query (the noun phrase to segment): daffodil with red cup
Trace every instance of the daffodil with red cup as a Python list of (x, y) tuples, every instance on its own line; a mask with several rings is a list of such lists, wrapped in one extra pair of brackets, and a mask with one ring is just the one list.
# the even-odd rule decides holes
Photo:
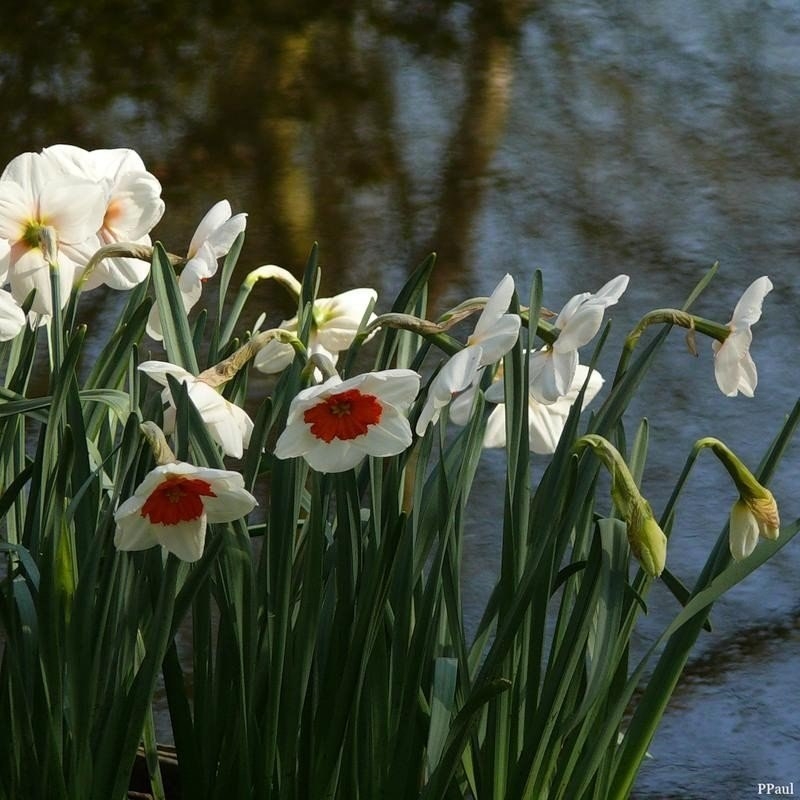
[(343, 382), (336, 374), (321, 384), (302, 390), (291, 402), (285, 429), (277, 441), (275, 455), (282, 459), (302, 456), (313, 469), (324, 473), (342, 472), (355, 466), (366, 456), (385, 457), (399, 454), (411, 445), (412, 435), (406, 412), (419, 392), (420, 377), (416, 372), (405, 369), (391, 369), (359, 375)]
[(136, 489), (134, 495), (120, 505), (115, 514), (116, 529), (114, 543), (118, 550), (137, 551), (160, 545), (183, 561), (194, 562), (202, 556), (208, 522), (215, 523), (229, 522), (246, 516), (257, 504), (256, 499), (245, 489), (242, 476), (237, 472), (195, 466), (184, 462), (176, 461), (156, 466)]

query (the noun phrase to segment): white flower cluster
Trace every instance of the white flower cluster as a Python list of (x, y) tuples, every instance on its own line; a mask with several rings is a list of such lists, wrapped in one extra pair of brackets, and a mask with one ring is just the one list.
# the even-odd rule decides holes
[[(0, 320), (0, 341), (13, 339), (26, 324), (22, 307), (32, 293), (30, 324), (47, 323), (54, 314), (53, 297), (65, 306), (75, 286), (87, 291), (102, 285), (125, 291), (148, 279), (150, 262), (141, 258), (114, 256), (92, 260), (102, 246), (117, 243), (150, 247), (150, 233), (164, 213), (160, 183), (134, 151), (125, 149), (87, 151), (70, 145), (57, 145), (16, 157), (0, 175), (0, 288)], [(506, 274), (485, 302), (472, 334), (434, 375), (417, 407), (421, 376), (409, 369), (389, 369), (343, 379), (333, 372), (339, 353), (349, 348), (365, 323), (373, 334), (380, 321), (372, 311), (378, 296), (373, 289), (359, 288), (313, 301), (309, 339), (299, 348), (326, 365), (327, 377), (304, 389), (291, 402), (286, 426), (276, 444), (276, 458), (303, 457), (314, 470), (337, 473), (354, 467), (366, 456), (385, 457), (401, 453), (438, 421), (444, 409), (456, 424), (466, 424), (486, 370), (496, 367), (518, 341), (522, 318), (510, 311), (515, 287), (513, 278)], [(201, 557), (206, 520), (231, 519), (250, 510), (256, 502), (233, 473), (202, 469), (177, 462), (159, 466), (118, 510), (117, 545), (122, 549), (138, 549), (158, 542), (188, 561)], [(618, 302), (628, 286), (628, 275), (618, 275), (594, 293), (580, 293), (569, 299), (557, 316), (543, 347), (528, 352), (529, 449), (536, 454), (554, 453), (572, 407), (580, 395), (585, 406), (603, 387), (602, 375), (580, 364), (578, 351), (598, 334), (606, 309)], [(167, 376), (183, 384), (212, 436), (225, 455), (239, 459), (249, 445), (253, 423), (244, 410), (222, 396), (213, 377), (193, 375), (175, 364), (148, 360), (138, 367), (162, 387), (165, 432), (174, 427), (175, 407)], [(751, 326), (760, 318), (763, 299), (773, 286), (767, 277), (760, 277), (746, 290), (727, 325), (712, 329), (716, 380), (724, 395), (753, 395), (758, 378), (750, 352)], [(209, 209), (191, 239), (177, 282), (186, 315), (201, 297), (203, 283), (215, 275), (219, 262), (246, 227), (246, 213), (233, 214), (227, 199)], [(265, 373), (279, 373), (294, 360), (298, 317), (282, 322), (252, 355), (255, 367)], [(502, 370), (496, 369), (484, 399), (496, 405), (486, 421), (485, 447), (505, 447), (506, 431)], [(271, 265), (255, 271), (250, 277), (281, 277), (297, 295), (300, 284), (286, 271)], [(163, 338), (159, 310), (153, 306), (146, 331), (155, 340)], [(414, 433), (407, 417), (418, 408)]]

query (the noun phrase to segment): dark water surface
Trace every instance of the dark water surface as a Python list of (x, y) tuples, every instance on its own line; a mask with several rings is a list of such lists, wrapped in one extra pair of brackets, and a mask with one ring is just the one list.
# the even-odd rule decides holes
[[(546, 305), (557, 310), (572, 293), (594, 290), (619, 272), (631, 274), (631, 287), (615, 310), (606, 373), (626, 331), (651, 307), (680, 304), (711, 263), (720, 260), (720, 274), (696, 310), (725, 323), (742, 289), (763, 273), (774, 280), (752, 347), (761, 378), (755, 399), (724, 398), (714, 386), (710, 347), (702, 340), (698, 359), (690, 357), (679, 332), (673, 332), (633, 411), (650, 419), (652, 446), (644, 487), (657, 511), (663, 506), (693, 442), (702, 435), (717, 435), (754, 465), (800, 390), (797, 268), (800, 263), (800, 4), (793, 0), (562, 2), (279, 2), (82, 4), (64, 2), (18, 5), (0, 25), (0, 161), (60, 141), (91, 147), (133, 146), (164, 185), (167, 213), (154, 234), (181, 252), (204, 211), (222, 197), (250, 215), (242, 269), (271, 261), (299, 273), (312, 241), (320, 241), (324, 294), (363, 285), (376, 287), (384, 311), (411, 268), (433, 249), (440, 255), (431, 299), (435, 310), (491, 289), (507, 270), (526, 294), (534, 268), (544, 271)], [(637, 785), (637, 798), (755, 798), (757, 782), (800, 783), (800, 552), (794, 543), (722, 601), (656, 738)], [(728, 477), (708, 455), (680, 507), (668, 562), (688, 582), (700, 569), (734, 499)], [(500, 455), (489, 452), (481, 473), (468, 559), (468, 611), (474, 615), (483, 603), (497, 567), (499, 507), (490, 507), (503, 466)], [(798, 517), (800, 448), (793, 445), (773, 485), (785, 522)], [(292, 308), (275, 287), (258, 285), (243, 321), (248, 325), (264, 310), (276, 322)], [(675, 611), (667, 592), (654, 592), (643, 637), (654, 635)]]

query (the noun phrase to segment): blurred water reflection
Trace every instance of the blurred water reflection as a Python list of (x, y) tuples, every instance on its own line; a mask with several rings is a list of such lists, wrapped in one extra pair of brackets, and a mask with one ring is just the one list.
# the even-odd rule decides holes
[[(798, 220), (800, 216), (800, 6), (791, 0), (731, 0), (724, 4), (663, 0), (647, 2), (454, 2), (450, 0), (349, 2), (86, 2), (62, 0), (7, 9), (0, 33), (0, 160), (59, 141), (90, 147), (132, 146), (163, 182), (167, 213), (155, 234), (181, 251), (206, 208), (223, 196), (250, 215), (243, 269), (268, 261), (299, 271), (312, 240), (322, 244), (323, 291), (361, 285), (376, 287), (384, 309), (410, 269), (431, 249), (440, 253), (432, 299), (435, 308), (490, 290), (505, 270), (515, 274), (524, 292), (534, 267), (544, 269), (547, 305), (557, 309), (573, 292), (595, 289), (619, 271), (632, 274), (631, 289), (617, 310), (612, 345), (651, 306), (680, 304), (708, 265), (719, 258), (723, 271), (699, 312), (725, 321), (742, 289), (755, 277), (769, 273), (775, 285), (753, 344), (761, 381), (756, 399), (724, 401), (713, 384), (709, 352), (691, 360), (677, 334), (644, 389), (637, 411), (653, 420), (653, 455), (645, 479), (655, 508), (662, 504), (692, 442), (701, 434), (717, 435), (754, 462), (798, 394)], [(675, 704), (639, 782), (639, 797), (702, 797), (710, 785), (726, 796), (751, 796), (756, 780), (798, 781), (800, 687), (793, 664), (800, 651), (796, 629), (798, 549), (791, 547), (720, 605), (710, 649), (726, 635), (749, 641), (743, 621), (790, 625), (793, 633), (774, 645), (767, 660), (743, 646), (734, 660), (711, 657), (705, 690)], [(680, 512), (670, 559), (674, 571), (691, 581), (733, 500), (726, 476), (709, 462)], [(473, 575), (466, 607), (479, 608), (497, 562), (495, 526), (500, 510), (483, 503), (476, 511), (468, 567)], [(787, 521), (797, 516), (797, 445), (773, 486)], [(260, 285), (244, 322), (268, 309), (276, 320), (291, 311), (284, 297)], [(503, 464), (491, 454), (480, 476), (491, 498)], [(653, 594), (654, 631), (671, 608), (669, 597)], [(767, 733), (780, 747), (758, 749)]]

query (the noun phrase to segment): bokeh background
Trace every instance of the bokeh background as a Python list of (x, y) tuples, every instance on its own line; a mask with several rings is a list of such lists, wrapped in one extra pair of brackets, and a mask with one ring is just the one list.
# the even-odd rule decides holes
[[(379, 290), (378, 310), (386, 310), (411, 269), (433, 250), (439, 255), (430, 295), (433, 312), (491, 290), (506, 271), (526, 297), (534, 268), (543, 269), (546, 306), (556, 310), (574, 293), (593, 290), (621, 271), (631, 275), (630, 290), (612, 311), (613, 327), (600, 369), (611, 374), (621, 339), (640, 316), (655, 306), (679, 306), (713, 261), (722, 266), (696, 312), (725, 323), (745, 286), (764, 273), (775, 283), (752, 345), (761, 380), (755, 398), (723, 398), (714, 384), (710, 345), (702, 340), (695, 359), (675, 330), (633, 410), (651, 422), (651, 448), (644, 488), (657, 511), (663, 505), (696, 437), (718, 435), (753, 466), (800, 393), (798, 287), (800, 197), (800, 5), (794, 0), (697, 1), (503, 0), (208, 1), (32, 1), (5, 9), (0, 34), (0, 161), (59, 142), (95, 147), (133, 147), (162, 182), (167, 211), (153, 235), (181, 253), (203, 213), (222, 197), (250, 216), (241, 270), (276, 262), (299, 275), (312, 242), (319, 241), (324, 295), (363, 285)], [(757, 782), (800, 783), (800, 555), (795, 542), (721, 602), (641, 771), (637, 798), (754, 797)], [(697, 574), (735, 496), (727, 476), (710, 454), (695, 473), (675, 526), (668, 563), (688, 583)], [(503, 456), (487, 452), (469, 535), (467, 612), (477, 615), (497, 571)], [(785, 522), (800, 514), (800, 447), (793, 445), (773, 486)], [(277, 287), (258, 284), (243, 320), (243, 330), (263, 311), (272, 323), (292, 314), (291, 302)], [(676, 610), (669, 594), (653, 592), (643, 640), (657, 632)], [(101, 292), (83, 298), (83, 311), (101, 328), (111, 300)]]

